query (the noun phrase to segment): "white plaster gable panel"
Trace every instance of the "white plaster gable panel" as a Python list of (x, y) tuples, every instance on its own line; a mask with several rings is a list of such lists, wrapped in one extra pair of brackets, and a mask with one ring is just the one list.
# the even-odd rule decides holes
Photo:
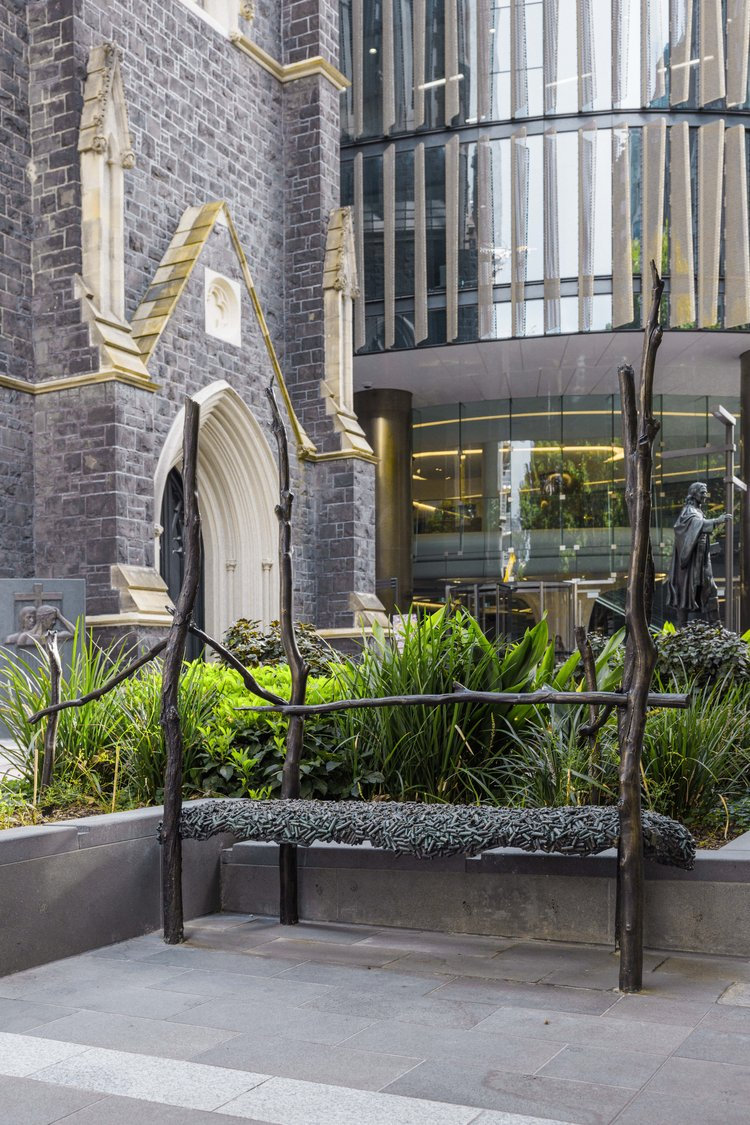
[(207, 334), (238, 347), (242, 345), (241, 320), (241, 284), (206, 267), (204, 271), (204, 294), (205, 328)]

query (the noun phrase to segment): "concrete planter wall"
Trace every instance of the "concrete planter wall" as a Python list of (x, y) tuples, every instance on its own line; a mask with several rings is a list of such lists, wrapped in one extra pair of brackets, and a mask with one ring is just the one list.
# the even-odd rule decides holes
[[(302, 918), (532, 938), (608, 943), (614, 939), (615, 859), (613, 852), (585, 860), (500, 849), (474, 859), (421, 860), (395, 856), (367, 846), (321, 845), (299, 850)], [(161, 925), (160, 850), (155, 834), (163, 810), (154, 808), (0, 832), (0, 975), (127, 939), (156, 929)], [(646, 943), (652, 948), (750, 956), (750, 832), (717, 852), (700, 852), (694, 873), (647, 864)], [(219, 910), (276, 915), (278, 911), (277, 846), (233, 842), (229, 836), (184, 843), (184, 899), (187, 919)]]
[[(326, 844), (300, 850), (301, 916), (306, 919), (581, 942), (610, 943), (614, 938), (616, 857), (614, 851), (586, 859), (500, 849), (478, 857), (425, 860), (390, 855), (373, 848)], [(718, 851), (699, 851), (695, 871), (685, 872), (647, 862), (645, 943), (658, 949), (750, 956), (750, 836), (749, 832)], [(222, 910), (274, 915), (278, 909), (277, 847), (267, 844), (239, 843), (222, 854)]]
[[(153, 931), (161, 925), (160, 848), (155, 834), (164, 810), (155, 808), (71, 820), (57, 824), (0, 831), (0, 976)], [(199, 843), (187, 841), (184, 847), (184, 894), (186, 918), (219, 910), (219, 854), (230, 841), (226, 836)]]

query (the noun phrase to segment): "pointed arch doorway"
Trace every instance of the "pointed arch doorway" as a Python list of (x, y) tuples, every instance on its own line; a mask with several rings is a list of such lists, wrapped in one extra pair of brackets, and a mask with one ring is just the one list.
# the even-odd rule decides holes
[[(193, 396), (201, 404), (201, 421), (198, 476), (203, 545), (203, 611), (206, 631), (219, 639), (231, 623), (242, 616), (260, 620), (266, 626), (277, 614), (278, 595), (277, 528), (274, 510), (278, 488), (276, 460), (258, 422), (238, 394), (224, 381), (217, 381)], [(175, 479), (169, 475), (180, 468), (184, 413), (181, 409), (170, 429), (155, 472), (155, 512), (168, 514), (169, 495)], [(163, 521), (156, 543), (156, 567), (169, 583), (168, 536), (171, 531)]]

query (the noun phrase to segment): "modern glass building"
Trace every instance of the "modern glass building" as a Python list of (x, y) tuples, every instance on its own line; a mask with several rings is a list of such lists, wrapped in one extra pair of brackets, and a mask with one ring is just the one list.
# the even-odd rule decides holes
[[(352, 82), (342, 113), (342, 195), (354, 212), (360, 295), (355, 304), (355, 385), (360, 416), (382, 457), (379, 487), (379, 580), (404, 605), (410, 593), (434, 603), (456, 586), (499, 627), (509, 627), (508, 607), (528, 616), (547, 608), (567, 648), (574, 623), (615, 618), (622, 601), (628, 545), (616, 372), (623, 360), (638, 365), (652, 258), (666, 280), (656, 388), (662, 425), (655, 491), (654, 547), (658, 572), (665, 572), (671, 552), (673, 523), (691, 480), (707, 479), (714, 507), (723, 505), (725, 466), (725, 427), (712, 416), (718, 406), (740, 415), (743, 363), (750, 381), (750, 239), (748, 216), (750, 4), (741, 0), (342, 0), (342, 62)], [(403, 462), (409, 465), (411, 498), (403, 500)], [(724, 574), (721, 544), (713, 569)]]

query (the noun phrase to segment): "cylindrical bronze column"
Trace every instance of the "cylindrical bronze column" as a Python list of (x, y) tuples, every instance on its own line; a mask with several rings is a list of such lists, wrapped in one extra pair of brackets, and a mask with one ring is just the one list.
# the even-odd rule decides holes
[[(740, 474), (743, 481), (750, 482), (750, 351), (746, 351), (740, 355), (740, 437)], [(739, 532), (741, 547), (741, 586), (740, 609), (740, 630), (744, 631), (750, 628), (750, 493), (744, 492), (741, 508), (741, 518), (742, 526)]]
[(407, 612), (412, 599), (412, 539), (411, 392), (391, 389), (372, 389), (359, 392), (354, 396), (354, 408), (360, 423), (378, 459), (376, 470), (376, 578), (378, 582), (378, 595), (389, 613), (398, 608)]

